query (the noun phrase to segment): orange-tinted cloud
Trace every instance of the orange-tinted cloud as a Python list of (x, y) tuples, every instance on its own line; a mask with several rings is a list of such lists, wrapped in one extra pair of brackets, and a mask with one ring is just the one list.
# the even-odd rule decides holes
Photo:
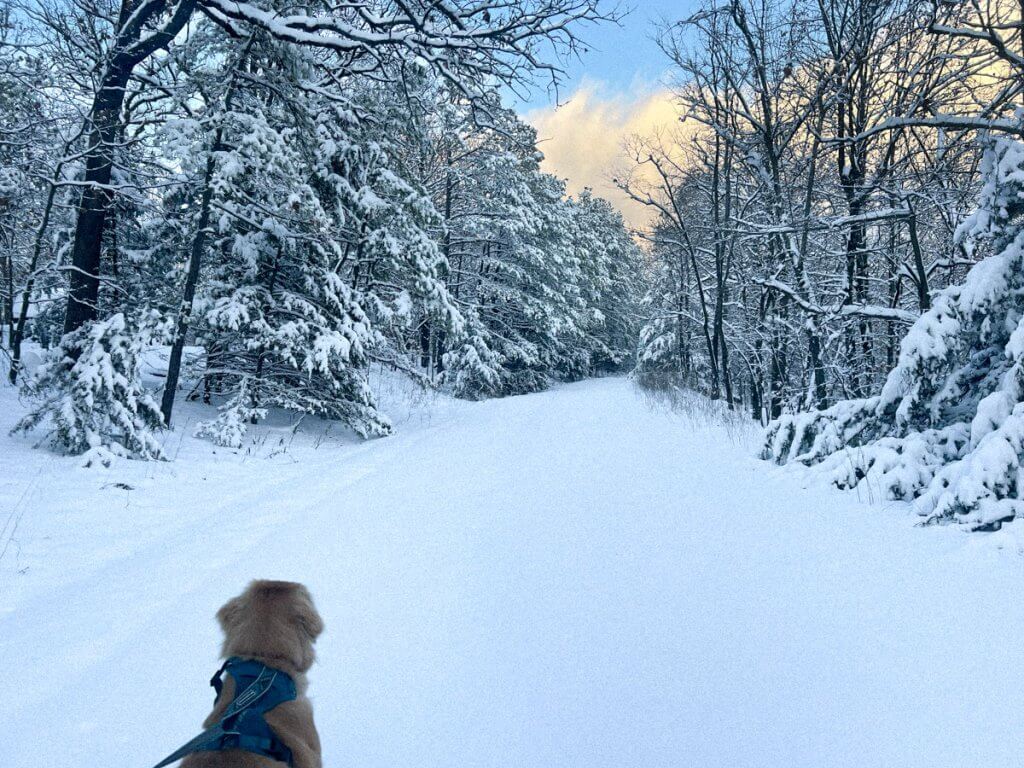
[(622, 174), (628, 163), (623, 147), (625, 141), (634, 135), (647, 136), (660, 130), (672, 130), (678, 123), (679, 112), (670, 93), (661, 89), (654, 90), (638, 88), (639, 94), (605, 94), (598, 83), (585, 80), (567, 103), (560, 107), (535, 110), (526, 115), (526, 120), (538, 130), (541, 151), (545, 154), (544, 170), (566, 180), (569, 192), (576, 193), (586, 187), (592, 188), (596, 194), (607, 199), (621, 210), (627, 222), (634, 227), (642, 227), (652, 218), (650, 209), (631, 200), (614, 186), (611, 179)]

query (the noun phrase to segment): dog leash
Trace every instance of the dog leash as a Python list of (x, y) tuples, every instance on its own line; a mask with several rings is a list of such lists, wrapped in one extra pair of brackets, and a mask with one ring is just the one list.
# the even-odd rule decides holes
[[(238, 730), (228, 730), (225, 726), (228, 721), (254, 705), (272, 689), (278, 674), (277, 670), (264, 666), (255, 680), (233, 700), (219, 722), (180, 747), (152, 768), (163, 768), (195, 752), (218, 750), (226, 737), (240, 737)], [(221, 676), (233, 659), (227, 659), (209, 683), (214, 687), (218, 698), (223, 686)]]

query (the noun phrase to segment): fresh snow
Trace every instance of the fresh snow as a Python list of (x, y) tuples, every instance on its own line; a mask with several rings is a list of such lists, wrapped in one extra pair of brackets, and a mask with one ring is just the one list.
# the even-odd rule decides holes
[(309, 584), (327, 625), (310, 682), (327, 765), (366, 768), (626, 768), (702, 766), (995, 768), (1020, 765), (1024, 734), (1013, 718), (1024, 706), (1024, 623), (1019, 597), (1024, 565), (1014, 525), (992, 535), (967, 535), (953, 527), (921, 528), (907, 506), (834, 490), (800, 468), (781, 468), (756, 460), (757, 432), (650, 402), (626, 379), (602, 379), (526, 396), (472, 403), (415, 395), (392, 380), (383, 404), (397, 426), (395, 436), (364, 442), (314, 419), (295, 424), (280, 413), (249, 432), (241, 450), (220, 448), (190, 436), (212, 409), (182, 402), (175, 431), (164, 436), (169, 462), (115, 461), (110, 469), (79, 469), (77, 460), (31, 448), (36, 436), (5, 436), (24, 409), (10, 388), (0, 389), (0, 659), (0, 765), (4, 768), (148, 768), (194, 734), (210, 708), (220, 635), (212, 614), (253, 577), (295, 579)]

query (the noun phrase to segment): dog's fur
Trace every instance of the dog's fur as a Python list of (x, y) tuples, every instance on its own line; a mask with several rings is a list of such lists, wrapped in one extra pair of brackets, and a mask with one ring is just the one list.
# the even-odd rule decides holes
[[(300, 583), (258, 580), (252, 582), (243, 593), (227, 602), (216, 614), (225, 635), (221, 655), (255, 660), (285, 672), (295, 680), (298, 695), (294, 701), (283, 703), (266, 713), (265, 720), (275, 734), (292, 752), (294, 768), (321, 768), (320, 742), (314, 723), (311, 703), (306, 696), (307, 683), (306, 674), (315, 659), (313, 644), (323, 629), (323, 623), (314, 606), (308, 590)], [(180, 768), (282, 768), (284, 764), (256, 754), (240, 750), (226, 750), (217, 752), (198, 752), (185, 758)], [(207, 728), (218, 722), (235, 695), (234, 680), (226, 674), (223, 689), (203, 727)]]

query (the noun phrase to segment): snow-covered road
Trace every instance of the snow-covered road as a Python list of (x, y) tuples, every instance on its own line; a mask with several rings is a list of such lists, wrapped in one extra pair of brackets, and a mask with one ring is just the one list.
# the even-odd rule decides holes
[(1023, 556), (994, 538), (918, 527), (907, 508), (867, 504), (753, 459), (750, 438), (650, 406), (625, 379), (605, 379), (499, 401), (429, 404), (430, 418), (410, 417), (394, 437), (363, 444), (274, 429), (249, 454), (212, 454), (209, 446), (176, 433), (178, 460), (167, 464), (121, 463), (109, 471), (87, 470), (4, 436), (0, 551), (0, 642), (0, 765), (4, 768), (147, 768), (196, 733), (210, 703), (219, 638), (213, 612), (255, 576), (307, 582), (328, 625), (310, 678), (327, 768), (548, 768), (927, 766), (1018, 766), (1024, 753), (1024, 647)]

